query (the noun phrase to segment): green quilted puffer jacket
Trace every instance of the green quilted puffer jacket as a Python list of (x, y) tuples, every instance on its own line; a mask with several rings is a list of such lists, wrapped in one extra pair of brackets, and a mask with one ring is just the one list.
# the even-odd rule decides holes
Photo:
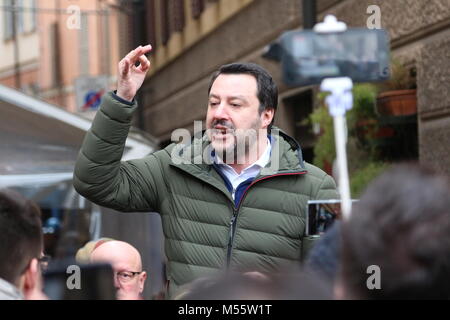
[(104, 96), (102, 104), (85, 138), (77, 160), (74, 175), (74, 186), (81, 195), (100, 205), (122, 211), (157, 211), (161, 215), (165, 240), (165, 250), (167, 258), (168, 296), (172, 297), (180, 285), (219, 270), (232, 269), (232, 270), (270, 272), (288, 264), (300, 262), (305, 254), (305, 222), (307, 201), (311, 199), (338, 199), (334, 179), (316, 167), (303, 162), (300, 148), (294, 140), (275, 128), (271, 131), (272, 145), (271, 160), (245, 191), (240, 202), (236, 205), (222, 178), (211, 164), (199, 163), (198, 158), (205, 146), (205, 140), (196, 140), (187, 147), (173, 144), (144, 158), (122, 162), (121, 159), (133, 112), (137, 107), (136, 103), (127, 104), (111, 92)]

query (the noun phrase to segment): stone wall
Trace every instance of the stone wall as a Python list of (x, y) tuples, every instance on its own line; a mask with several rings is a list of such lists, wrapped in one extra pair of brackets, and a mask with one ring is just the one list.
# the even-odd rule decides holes
[(440, 171), (450, 175), (450, 30), (443, 39), (434, 41), (424, 46), (420, 53), (418, 61), (418, 97), (419, 119), (419, 150), (420, 162), (431, 166)]
[(204, 119), (206, 114), (207, 90), (210, 76), (220, 65), (239, 60), (253, 52), (258, 51), (277, 37), (285, 30), (297, 25), (300, 18), (300, 1), (284, 0), (258, 0), (247, 7), (190, 49), (184, 54), (162, 69), (148, 80), (145, 87), (146, 93), (145, 101), (146, 105), (146, 126), (151, 134), (163, 139), (169, 138), (172, 130), (181, 127), (189, 127), (195, 119)]
[[(302, 14), (300, 0), (257, 0), (227, 21), (197, 44), (152, 76), (145, 84), (145, 115), (146, 127), (149, 132), (162, 140), (170, 139), (171, 130), (182, 127), (192, 129), (193, 120), (204, 120), (206, 114), (207, 90), (210, 76), (217, 67), (223, 64), (235, 61), (249, 61), (261, 64), (271, 73), (279, 86), (281, 99), (276, 123), (289, 133), (290, 115), (283, 107), (282, 98), (290, 95), (293, 90), (283, 85), (279, 65), (261, 57), (264, 47), (278, 37), (283, 31), (299, 27)], [(450, 171), (448, 152), (450, 123), (448, 112), (450, 105), (448, 85), (449, 81), (449, 43), (442, 39), (449, 38), (450, 24), (450, 9), (449, 0), (398, 0), (394, 1), (380, 0), (318, 0), (318, 20), (322, 20), (325, 14), (333, 14), (352, 27), (366, 27), (368, 16), (366, 12), (369, 5), (378, 5), (381, 10), (381, 26), (389, 32), (393, 55), (410, 64), (417, 66), (419, 121), (420, 161), (430, 163), (446, 172)], [(448, 141), (446, 145), (435, 144), (440, 141)], [(436, 160), (444, 157), (448, 160)]]

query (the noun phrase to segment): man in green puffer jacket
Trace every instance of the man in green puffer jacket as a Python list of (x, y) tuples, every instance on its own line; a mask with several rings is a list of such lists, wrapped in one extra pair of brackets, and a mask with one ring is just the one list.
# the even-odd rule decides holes
[(245, 63), (222, 66), (211, 80), (206, 121), (207, 131), (187, 144), (173, 144), (142, 159), (120, 162), (133, 113), (137, 106), (134, 97), (151, 65), (145, 55), (151, 50), (151, 45), (132, 50), (119, 64), (118, 92), (105, 95), (101, 106), (85, 139), (77, 160), (74, 175), (74, 186), (79, 193), (95, 203), (121, 211), (157, 211), (161, 215), (165, 240), (165, 249), (167, 258), (168, 296), (172, 297), (178, 287), (197, 278), (220, 270), (253, 271), (269, 273), (289, 264), (302, 260), (307, 248), (305, 225), (307, 201), (311, 199), (338, 199), (334, 180), (320, 169), (303, 161), (300, 147), (296, 141), (272, 125), (278, 99), (278, 91), (270, 75), (258, 65)]

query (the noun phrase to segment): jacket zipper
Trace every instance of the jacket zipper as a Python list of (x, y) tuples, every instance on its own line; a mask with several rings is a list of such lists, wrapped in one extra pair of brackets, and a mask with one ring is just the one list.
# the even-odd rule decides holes
[(227, 251), (227, 269), (229, 268), (231, 261), (231, 256), (233, 243), (236, 229), (237, 219), (238, 214), (241, 204), (243, 201), (250, 187), (251, 187), (255, 184), (260, 181), (279, 176), (292, 175), (301, 175), (307, 173), (307, 171), (301, 171), (303, 172), (277, 174), (264, 177), (254, 181), (246, 188), (238, 204), (237, 208), (236, 208), (233, 203), (233, 214), (230, 222), (230, 226), (229, 239)]
[(233, 241), (234, 239), (234, 235), (235, 223), (237, 216), (237, 209), (236, 209), (233, 204), (233, 214), (230, 223), (229, 239), (228, 243), (227, 258), (227, 268), (230, 264), (231, 254)]

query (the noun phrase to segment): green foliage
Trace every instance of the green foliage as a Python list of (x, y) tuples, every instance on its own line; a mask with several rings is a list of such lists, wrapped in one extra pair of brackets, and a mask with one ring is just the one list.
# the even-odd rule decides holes
[(359, 84), (354, 86), (353, 95), (353, 101), (354, 99), (353, 107), (347, 114), (347, 119), (349, 131), (349, 135), (356, 138), (359, 146), (367, 152), (367, 156), (372, 159), (376, 158), (376, 154), (374, 137), (379, 128), (378, 123), (378, 116), (376, 113), (375, 109), (377, 90), (373, 84)]
[(350, 178), (350, 187), (352, 198), (359, 198), (369, 183), (389, 167), (389, 163), (379, 162), (368, 162), (365, 166), (353, 172)]
[(396, 59), (392, 59), (391, 62), (390, 69), (391, 75), (389, 80), (383, 82), (378, 85), (379, 92), (390, 91), (394, 90), (415, 89), (416, 85), (415, 73), (414, 69), (411, 70), (405, 67), (400, 61)]
[[(377, 90), (376, 86), (372, 84), (356, 84), (353, 89), (353, 107), (346, 114), (349, 137), (348, 154), (349, 164), (350, 184), (352, 197), (359, 197), (362, 192), (370, 181), (387, 168), (388, 164), (378, 161), (374, 147), (374, 135), (378, 128), (378, 119), (375, 109)], [(328, 111), (325, 101), (327, 94), (322, 92), (317, 95), (319, 105), (310, 116), (309, 121), (314, 125), (320, 125), (320, 133), (315, 145), (314, 150), (315, 157), (313, 161), (314, 165), (324, 168), (326, 163), (331, 164), (336, 157), (334, 135), (333, 120)], [(352, 163), (353, 160), (358, 163)]]
[[(375, 136), (379, 129), (378, 122), (378, 118), (375, 107), (377, 93), (390, 90), (412, 89), (416, 87), (414, 73), (397, 60), (391, 60), (391, 79), (378, 85), (368, 84), (358, 84), (353, 87), (353, 108), (346, 113), (348, 132), (348, 144), (347, 148), (348, 152), (350, 181), (352, 197), (359, 197), (369, 182), (371, 181), (390, 165), (378, 159), (375, 140)], [(315, 157), (313, 163), (317, 166), (324, 168), (326, 163), (331, 164), (336, 157), (334, 136), (333, 121), (329, 113), (325, 103), (325, 98), (328, 94), (320, 92), (317, 97), (319, 105), (310, 116), (309, 121), (314, 125), (320, 125), (320, 133), (314, 148)]]
[(375, 107), (376, 97), (377, 91), (375, 86), (371, 84), (359, 84), (354, 86), (353, 91), (353, 106), (351, 110), (347, 113), (347, 121), (349, 129), (351, 129), (355, 127), (358, 121), (363, 120), (373, 119), (378, 118), (375, 111)]
[(331, 163), (335, 157), (335, 148), (334, 137), (333, 120), (331, 116), (329, 115), (328, 110), (324, 103), (325, 96), (322, 92), (318, 97), (320, 103), (320, 107), (315, 110), (310, 116), (311, 123), (315, 124), (320, 126), (320, 135), (314, 147), (314, 151), (315, 157), (313, 161), (314, 164), (319, 167), (324, 168), (326, 162)]
[[(314, 110), (309, 119), (312, 124), (320, 125), (320, 134), (313, 151), (315, 155), (313, 162), (316, 166), (323, 168), (327, 162), (331, 164), (336, 155), (335, 154), (335, 147), (333, 123), (333, 119), (329, 114), (328, 109), (325, 103), (325, 99), (328, 94), (321, 92), (316, 96), (319, 102), (319, 107)], [(349, 130), (349, 134), (356, 136), (356, 127), (358, 122), (362, 120), (367, 120), (376, 118), (375, 108), (376, 88), (370, 84), (359, 84), (354, 86), (353, 91), (354, 102), (351, 110), (347, 114), (347, 125)]]

